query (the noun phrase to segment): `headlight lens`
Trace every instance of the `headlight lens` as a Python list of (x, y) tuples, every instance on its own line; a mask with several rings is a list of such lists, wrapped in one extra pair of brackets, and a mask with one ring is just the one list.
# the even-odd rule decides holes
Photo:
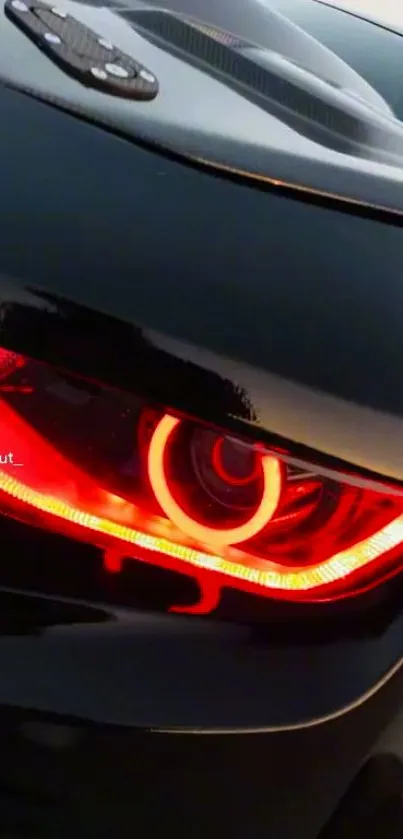
[(144, 561), (195, 575), (201, 584), (219, 593), (223, 587), (232, 587), (269, 597), (309, 602), (351, 596), (400, 571), (403, 542), (403, 501), (396, 495), (351, 485), (345, 475), (333, 480), (314, 469), (290, 466), (279, 453), (158, 407), (147, 405), (140, 399), (67, 375), (49, 366), (0, 349), (0, 512), (101, 547), (107, 567), (119, 568), (120, 560)]

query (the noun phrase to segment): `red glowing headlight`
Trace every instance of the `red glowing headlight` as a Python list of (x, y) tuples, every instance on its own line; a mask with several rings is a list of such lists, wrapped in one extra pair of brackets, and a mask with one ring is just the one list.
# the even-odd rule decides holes
[(226, 586), (286, 600), (318, 601), (352, 595), (398, 572), (403, 545), (403, 502), (399, 497), (350, 485), (346, 478), (334, 479), (286, 464), (277, 453), (222, 433), (197, 422), (146, 405), (141, 400), (68, 376), (49, 367), (0, 350), (0, 371), (5, 389), (0, 391), (0, 512), (99, 546), (103, 552), (107, 566), (118, 570), (122, 559), (143, 561), (191, 574), (218, 594)]

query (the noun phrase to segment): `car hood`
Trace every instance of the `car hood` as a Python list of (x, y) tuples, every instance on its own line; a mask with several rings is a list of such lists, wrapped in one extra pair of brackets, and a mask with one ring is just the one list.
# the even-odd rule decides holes
[[(135, 141), (145, 142), (216, 168), (223, 168), (253, 177), (284, 182), (376, 206), (403, 210), (403, 124), (397, 120), (381, 97), (347, 65), (297, 27), (272, 10), (262, 10), (270, 19), (269, 36), (265, 36), (266, 45), (256, 45), (240, 34), (241, 25), (235, 14), (236, 36), (223, 46), (222, 32), (216, 30), (217, 22), (224, 23), (224, 15), (205, 11), (210, 28), (200, 28), (200, 20), (133, 0), (131, 8), (95, 6), (63, 0), (59, 7), (151, 70), (159, 82), (158, 94), (152, 102), (130, 101), (92, 89), (55, 64), (1, 10), (0, 15), (0, 79), (3, 83), (104, 126)], [(196, 36), (202, 34), (205, 45), (200, 53)], [(219, 50), (225, 50), (231, 61), (217, 57)], [(201, 13), (190, 1), (189, 11)]]

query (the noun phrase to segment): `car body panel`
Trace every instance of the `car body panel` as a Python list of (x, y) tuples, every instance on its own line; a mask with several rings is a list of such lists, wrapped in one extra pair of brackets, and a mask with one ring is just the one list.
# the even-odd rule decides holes
[[(401, 247), (401, 221), (392, 214), (370, 219), (354, 208), (345, 213), (323, 209), (312, 201), (300, 201), (221, 178), (156, 155), (5, 88), (0, 95), (5, 127), (0, 138), (0, 152), (5, 162), (14, 143), (23, 143), (24, 153), (2, 173), (2, 203), (6, 208), (0, 233), (3, 299), (15, 288), (53, 294), (107, 314), (128, 324), (126, 333), (116, 334), (115, 358), (119, 358), (119, 342), (136, 327), (156, 350), (154, 370), (158, 365), (160, 351), (219, 374), (247, 395), (239, 411), (229, 404), (225, 420), (235, 413), (252, 426), (287, 437), (293, 441), (400, 481), (403, 475), (400, 435), (402, 407), (400, 380), (401, 333), (400, 329), (401, 291), (395, 275)], [(171, 399), (191, 411), (191, 393), (171, 394)], [(289, 243), (304, 224), (313, 232), (290, 248)], [(325, 274), (324, 263), (331, 245), (332, 261)], [(294, 398), (302, 405), (298, 414), (293, 407)], [(281, 256), (272, 261), (273, 246)], [(370, 357), (377, 358), (373, 368), (367, 364)], [(31, 307), (37, 315), (41, 300)], [(364, 316), (367, 328), (359, 328)]]
[(367, 3), (363, 4), (357, 3), (339, 3), (332, 0), (316, 0), (314, 1), (331, 7), (350, 15), (367, 21), (375, 25), (386, 29), (391, 32), (403, 35), (403, 28), (399, 14), (394, 14), (393, 0), (391, 6), (389, 2), (383, 7), (381, 15), (378, 9), (375, 11), (373, 3)]
[[(370, 204), (390, 207), (402, 212), (401, 187), (403, 180), (401, 165), (403, 130), (399, 121), (378, 116), (381, 125), (395, 136), (387, 149), (387, 136), (375, 150), (353, 145), (350, 154), (340, 154), (339, 138), (336, 132), (330, 142), (335, 144), (335, 151), (306, 137), (302, 143), (302, 137), (283, 122), (202, 71), (186, 63), (187, 87), (183, 88), (184, 63), (139, 35), (125, 20), (110, 11), (74, 3), (65, 10), (72, 10), (76, 19), (115, 40), (119, 47), (135, 56), (147, 66), (152, 66), (157, 78), (170, 78), (170, 85), (163, 85), (157, 98), (151, 103), (129, 103), (87, 88), (60, 70), (3, 15), (0, 77), (8, 84), (92, 120), (137, 139), (157, 144), (193, 159), (202, 159), (215, 164), (269, 178), (274, 182), (283, 181)], [(347, 95), (340, 100), (344, 108), (358, 104)], [(30, 77), (28, 85), (25, 70), (26, 62), (30, 67)], [(179, 88), (182, 92), (180, 99), (176, 94)]]
[[(296, 459), (316, 461), (334, 472), (349, 468), (349, 476), (402, 493), (401, 296), (398, 274), (403, 209), (401, 171), (370, 159), (338, 160), (337, 153), (309, 159), (309, 140), (295, 150), (292, 132), (280, 126), (271, 146), (265, 139), (261, 167), (253, 147), (255, 171), (234, 172), (244, 159), (235, 155), (251, 131), (274, 121), (224, 86), (189, 68), (194, 83), (216, 91), (220, 108), (240, 106), (246, 124), (235, 128), (235, 110), (220, 122), (221, 138), (201, 131), (210, 117), (205, 104), (192, 114), (201, 145), (192, 145), (185, 117), (163, 150), (159, 141), (168, 136), (168, 114), (140, 119), (147, 106), (136, 107), (136, 119), (114, 102), (103, 122), (97, 94), (62, 76), (9, 21), (0, 16), (0, 112), (3, 120), (0, 135), (0, 345), (127, 391), (255, 439), (290, 442)], [(252, 623), (172, 614), (141, 606), (142, 574), (106, 575), (100, 555), (81, 553), (77, 544), (3, 519), (0, 530), (3, 565), (0, 595), (0, 700), (7, 769), (25, 802), (28, 791), (46, 789), (64, 808), (52, 836), (109, 836), (146, 825), (147, 833), (175, 830), (176, 837), (219, 835), (315, 839), (364, 760), (400, 733), (402, 624), (400, 583), (390, 583), (354, 604), (344, 602), (330, 617), (324, 604), (308, 631), (291, 609), (281, 622)], [(126, 48), (141, 44), (125, 22), (106, 11), (75, 5), (89, 25), (111, 27)], [(72, 731), (71, 746), (52, 746), (52, 725), (56, 731)], [(157, 69), (160, 76), (169, 66), (178, 84), (181, 71), (165, 53)], [(154, 70), (149, 44), (141, 57)], [(281, 139), (290, 144), (287, 156), (276, 147)], [(235, 133), (237, 142), (220, 144), (226, 134)], [(21, 811), (20, 797), (5, 793)], [(48, 818), (47, 797), (40, 806)]]
[[(268, 636), (260, 641), (258, 632), (202, 619), (106, 609), (109, 619), (85, 624), (57, 625), (57, 600), (53, 604), (56, 625), (21, 636), (7, 637), (7, 628), (0, 639), (0, 665), (3, 676), (0, 691), (0, 704), (78, 718), (91, 724), (115, 725), (165, 732), (229, 734), (286, 731), (322, 724), (358, 707), (385, 686), (400, 668), (400, 655), (403, 624), (399, 619), (381, 637), (352, 641), (292, 646), (280, 645)], [(24, 667), (16, 668), (16, 661), (24, 661)]]
[[(58, 627), (58, 602), (53, 602), (54, 628), (40, 629), (40, 637), (7, 639), (7, 621), (0, 645), (0, 662), (7, 677), (0, 687), (0, 700), (7, 704), (25, 704), (98, 721), (147, 726), (222, 729), (290, 728), (338, 714), (381, 686), (400, 664), (402, 620), (399, 616), (399, 589), (393, 581), (389, 586), (395, 593), (395, 605), (384, 609), (382, 589), (375, 596), (363, 597), (357, 613), (354, 637), (342, 630), (348, 619), (348, 606), (341, 605), (331, 640), (326, 636), (331, 617), (325, 603), (307, 640), (303, 640), (301, 618), (290, 611), (287, 622), (296, 622), (296, 637), (283, 639), (275, 615), (262, 637), (259, 629), (233, 631), (205, 623), (201, 627), (170, 615), (164, 623), (156, 614), (149, 618), (127, 611), (101, 621), (95, 611), (94, 626)], [(64, 269), (71, 249), (57, 250), (58, 240), (53, 233), (51, 240), (56, 249), (52, 271), (53, 293), (36, 291), (33, 285), (20, 286), (9, 279), (0, 285), (2, 323), (1, 342), (23, 352), (54, 360), (59, 366), (105, 381), (109, 375), (114, 383), (148, 397), (203, 417), (227, 429), (232, 420), (245, 431), (255, 423), (254, 412), (261, 416), (254, 389), (256, 371), (238, 363), (231, 368), (225, 358), (209, 354), (215, 365), (205, 364), (203, 354), (179, 354), (177, 341), (173, 346), (133, 324), (86, 309), (69, 300), (56, 296), (57, 263)], [(17, 538), (2, 525), (3, 540), (15, 549), (13, 587), (20, 588), (31, 575), (29, 557), (37, 552), (33, 532)], [(72, 573), (77, 546), (71, 542), (51, 595), (65, 600), (69, 589), (68, 575), (64, 576), (70, 558)], [(104, 604), (98, 594), (99, 608), (112, 607), (116, 593), (105, 575)], [(45, 576), (57, 560), (59, 545), (46, 543)], [(309, 443), (317, 448), (319, 436), (326, 428), (321, 412), (317, 432), (311, 423)], [(293, 392), (292, 414), (297, 404), (303, 413), (306, 400), (303, 388), (298, 400)], [(272, 421), (256, 423), (259, 436), (273, 431)], [(6, 253), (14, 259), (17, 252), (11, 240), (4, 240), (3, 260)], [(20, 671), (13, 666), (18, 655), (31, 664)], [(227, 708), (228, 685), (239, 700)], [(123, 577), (122, 586), (130, 586), (135, 599), (137, 583)], [(34, 264), (27, 237), (23, 258)], [(62, 672), (69, 673), (70, 690), (63, 689)], [(89, 667), (100, 655), (101, 673)], [(32, 246), (46, 249), (46, 243), (33, 237)], [(327, 433), (341, 431), (334, 419)], [(94, 599), (94, 584), (89, 583), (89, 602)], [(57, 187), (57, 170), (48, 183)], [(33, 675), (47, 673), (46, 684)], [(163, 663), (170, 661), (170, 680)], [(262, 392), (269, 392), (264, 375)], [(353, 614), (358, 607), (354, 602), (349, 609)], [(304, 695), (303, 684), (312, 686)], [(85, 554), (78, 562), (90, 562)], [(337, 677), (348, 670), (349, 678)], [(154, 667), (149, 666), (152, 648)], [(192, 390), (184, 385), (192, 379)], [(101, 681), (103, 702), (98, 693)], [(44, 272), (38, 281), (44, 286)], [(41, 267), (50, 267), (42, 258)], [(25, 566), (20, 560), (25, 552)]]
[[(206, 736), (161, 734), (109, 726), (86, 725), (75, 719), (25, 710), (2, 712), (2, 720), (7, 722), (9, 738), (2, 741), (9, 750), (8, 765), (9, 801), (42, 830), (64, 839), (74, 833), (81, 839), (90, 834), (102, 839), (116, 834), (125, 836), (139, 830), (154, 836), (166, 830), (183, 839), (191, 834), (196, 839), (210, 835), (219, 836), (227, 832), (239, 839), (247, 832), (256, 839), (266, 839), (267, 835), (285, 838), (316, 839), (363, 762), (373, 749), (382, 748), (382, 734), (398, 711), (402, 686), (400, 673), (378, 694), (355, 711), (327, 724), (303, 730), (277, 734)], [(399, 741), (400, 729), (390, 728), (389, 735)]]

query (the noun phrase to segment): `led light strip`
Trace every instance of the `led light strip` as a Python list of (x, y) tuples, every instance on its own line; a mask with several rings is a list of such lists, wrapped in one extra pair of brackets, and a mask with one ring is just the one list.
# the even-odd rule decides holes
[(238, 563), (216, 555), (212, 555), (179, 545), (166, 539), (153, 536), (79, 509), (52, 496), (40, 493), (8, 475), (5, 471), (0, 471), (0, 490), (13, 498), (38, 510), (87, 529), (93, 532), (115, 537), (119, 541), (174, 558), (204, 570), (215, 571), (234, 579), (243, 580), (257, 586), (278, 591), (290, 592), (307, 591), (342, 579), (372, 562), (388, 551), (398, 546), (403, 540), (403, 516), (398, 517), (372, 536), (356, 544), (353, 548), (339, 553), (318, 565), (302, 569), (262, 570)]

